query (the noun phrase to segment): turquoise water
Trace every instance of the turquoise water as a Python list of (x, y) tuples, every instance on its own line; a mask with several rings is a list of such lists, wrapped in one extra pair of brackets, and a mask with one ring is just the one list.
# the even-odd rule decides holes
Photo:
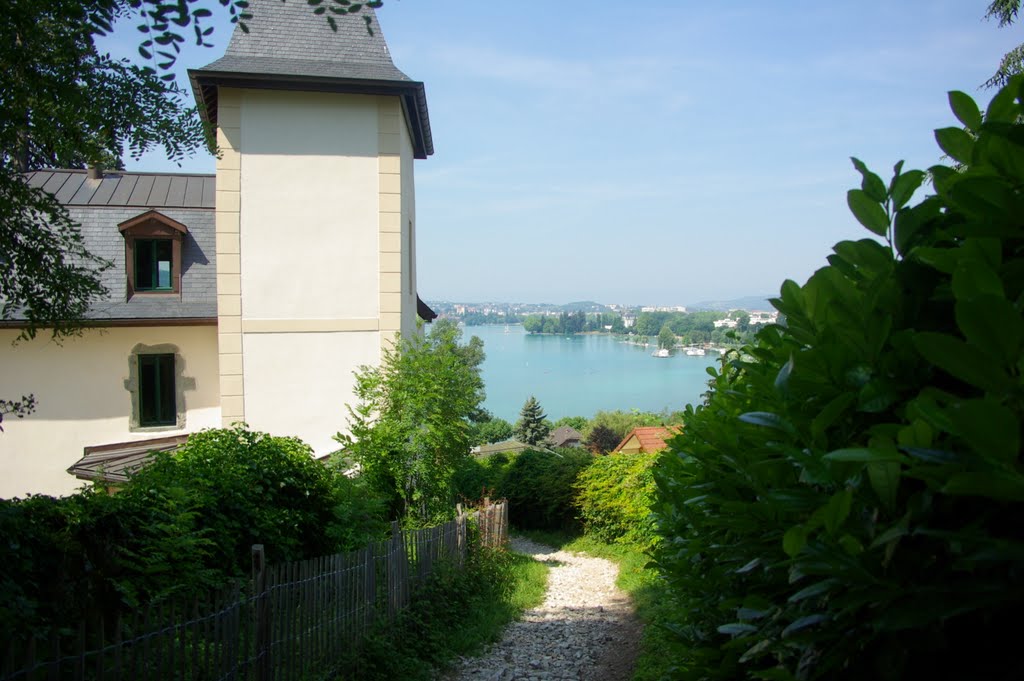
[(570, 415), (592, 416), (597, 410), (632, 409), (654, 411), (682, 409), (687, 403), (699, 403), (709, 377), (705, 368), (717, 365), (718, 355), (712, 352), (701, 358), (678, 353), (669, 358), (655, 358), (650, 355), (656, 348), (627, 345), (610, 336), (533, 336), (526, 334), (521, 325), (511, 325), (507, 333), (504, 326), (477, 326), (463, 328), (464, 340), (475, 335), (483, 340), (486, 357), (482, 370), (487, 395), (484, 406), (495, 415), (513, 422), (517, 419), (522, 405), (531, 394), (535, 395), (551, 420)]

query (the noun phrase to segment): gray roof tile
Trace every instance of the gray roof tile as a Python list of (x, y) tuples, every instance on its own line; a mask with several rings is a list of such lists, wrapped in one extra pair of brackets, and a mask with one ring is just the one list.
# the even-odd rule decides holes
[[(216, 318), (215, 214), (214, 210), (215, 178), (210, 175), (185, 175), (109, 172), (100, 180), (86, 180), (86, 170), (43, 170), (30, 173), (25, 177), (31, 186), (53, 188), (75, 222), (79, 224), (85, 247), (94, 254), (111, 261), (113, 265), (100, 276), (109, 293), (107, 298), (95, 304), (86, 317), (91, 320)], [(177, 296), (155, 296), (137, 295), (128, 301), (126, 294), (125, 242), (118, 225), (153, 208), (186, 226), (188, 230), (182, 245), (182, 272), (181, 293)]]

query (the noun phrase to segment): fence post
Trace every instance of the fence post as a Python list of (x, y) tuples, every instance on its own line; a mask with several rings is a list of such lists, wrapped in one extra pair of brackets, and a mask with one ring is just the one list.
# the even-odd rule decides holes
[(387, 567), (388, 599), (388, 615), (389, 621), (393, 621), (400, 607), (400, 596), (401, 588), (400, 584), (401, 574), (399, 559), (405, 557), (399, 553), (404, 553), (404, 549), (401, 544), (401, 530), (397, 521), (392, 521), (391, 526), (391, 538), (389, 544)]
[(253, 596), (255, 600), (255, 639), (256, 681), (268, 681), (272, 678), (271, 655), (271, 640), (270, 611), (268, 602), (265, 554), (263, 544), (252, 545), (252, 568)]
[(456, 507), (457, 512), (456, 523), (456, 551), (457, 561), (460, 568), (464, 566), (465, 550), (465, 544), (466, 522), (463, 512), (463, 506), (459, 502)]

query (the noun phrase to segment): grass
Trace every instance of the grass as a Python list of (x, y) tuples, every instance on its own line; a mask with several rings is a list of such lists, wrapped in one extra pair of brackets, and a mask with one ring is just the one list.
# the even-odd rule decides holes
[(620, 566), (616, 585), (632, 598), (638, 616), (644, 624), (641, 646), (634, 673), (633, 681), (653, 681), (672, 676), (673, 661), (681, 656), (673, 653), (680, 646), (674, 636), (661, 626), (668, 618), (673, 609), (668, 598), (668, 593), (655, 568), (648, 567), (649, 557), (638, 548), (619, 544), (607, 544), (587, 536), (562, 532), (536, 531), (520, 531), (516, 532), (534, 541), (562, 550), (586, 554), (615, 562)]
[(457, 657), (478, 654), (486, 645), (498, 639), (506, 624), (518, 618), (524, 610), (541, 604), (546, 590), (548, 567), (524, 555), (501, 551), (483, 551), (474, 556), (463, 571), (448, 566), (438, 570), (414, 596), (412, 604), (402, 612), (392, 625), (383, 624), (377, 632), (366, 639), (357, 657), (349, 663), (340, 678), (366, 680), (431, 679)]

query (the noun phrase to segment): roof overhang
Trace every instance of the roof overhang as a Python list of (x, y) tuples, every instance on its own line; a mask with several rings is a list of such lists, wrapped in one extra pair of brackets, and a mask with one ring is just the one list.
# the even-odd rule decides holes
[(439, 315), (434, 311), (417, 295), (417, 315), (425, 322), (431, 322)]
[(217, 125), (218, 88), (259, 89), (392, 96), (400, 96), (407, 122), (413, 138), (414, 157), (418, 159), (425, 159), (434, 153), (424, 83), (416, 81), (394, 81), (252, 73), (192, 69), (188, 71), (201, 116), (214, 129)]
[(150, 463), (155, 452), (174, 451), (187, 441), (188, 435), (175, 436), (96, 446), (88, 446), (84, 448), (83, 457), (67, 469), (67, 472), (82, 480), (104, 481), (110, 483), (126, 483), (132, 474)]

